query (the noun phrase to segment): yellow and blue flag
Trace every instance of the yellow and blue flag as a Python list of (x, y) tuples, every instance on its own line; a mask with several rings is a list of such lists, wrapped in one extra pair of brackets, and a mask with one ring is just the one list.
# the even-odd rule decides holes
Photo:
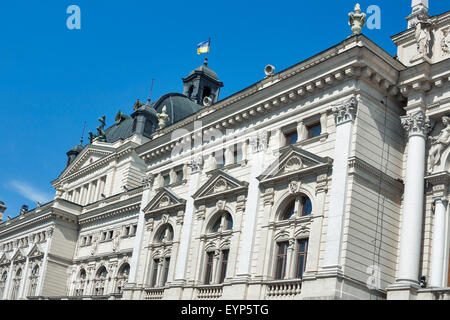
[(205, 53), (209, 53), (210, 47), (210, 40), (204, 42), (202, 42), (198, 44), (197, 49), (197, 54), (199, 55)]

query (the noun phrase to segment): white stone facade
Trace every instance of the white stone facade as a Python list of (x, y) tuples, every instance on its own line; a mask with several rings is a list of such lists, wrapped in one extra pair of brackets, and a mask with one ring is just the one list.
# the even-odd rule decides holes
[[(448, 209), (450, 170), (450, 127), (445, 117), (450, 115), (450, 13), (428, 17), (428, 1), (414, 1), (408, 29), (392, 38), (399, 48), (397, 60), (363, 35), (356, 34), (320, 54), (276, 74), (268, 76), (247, 89), (209, 106), (174, 124), (156, 131), (150, 139), (138, 134), (113, 143), (95, 141), (87, 146), (53, 183), (56, 191), (55, 201), (0, 224), (0, 298), (7, 299), (331, 299), (450, 299), (450, 235)], [(423, 31), (433, 40), (430, 47), (420, 38)]]

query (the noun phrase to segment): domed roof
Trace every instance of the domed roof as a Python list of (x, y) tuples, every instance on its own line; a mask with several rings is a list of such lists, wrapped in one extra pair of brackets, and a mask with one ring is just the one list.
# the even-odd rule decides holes
[(4, 206), (6, 204), (2, 201), (0, 201), (0, 206)]
[(190, 72), (189, 77), (195, 73), (201, 73), (205, 74), (213, 79), (218, 81), (219, 79), (217, 73), (208, 67), (206, 66), (208, 65), (203, 64), (194, 70)]
[(68, 154), (70, 153), (74, 153), (78, 154), (85, 148), (80, 144), (79, 144), (75, 146), (68, 152)]
[(166, 126), (168, 126), (181, 120), (193, 114), (203, 108), (184, 95), (177, 93), (170, 93), (163, 96), (155, 103), (154, 108), (157, 113), (161, 113), (165, 105), (166, 107), (166, 112), (169, 116), (169, 120)]

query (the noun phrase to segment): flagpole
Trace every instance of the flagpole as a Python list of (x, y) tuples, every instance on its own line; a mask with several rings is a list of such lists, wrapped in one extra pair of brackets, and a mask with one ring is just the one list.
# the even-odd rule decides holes
[(208, 43), (208, 49), (205, 60), (204, 65), (207, 66), (208, 62), (208, 58), (211, 45), (211, 39), (209, 36)]

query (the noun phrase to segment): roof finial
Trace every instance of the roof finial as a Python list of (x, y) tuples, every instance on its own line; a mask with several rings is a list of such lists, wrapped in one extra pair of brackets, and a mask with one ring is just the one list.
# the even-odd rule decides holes
[(361, 13), (361, 9), (359, 4), (358, 2), (355, 6), (354, 11), (356, 12), (350, 12), (349, 15), (349, 25), (353, 28), (351, 28), (353, 36), (361, 33), (363, 26), (364, 28), (366, 15), (365, 13)]
[(208, 64), (208, 58), (206, 57), (204, 61), (204, 66), (207, 66)]

